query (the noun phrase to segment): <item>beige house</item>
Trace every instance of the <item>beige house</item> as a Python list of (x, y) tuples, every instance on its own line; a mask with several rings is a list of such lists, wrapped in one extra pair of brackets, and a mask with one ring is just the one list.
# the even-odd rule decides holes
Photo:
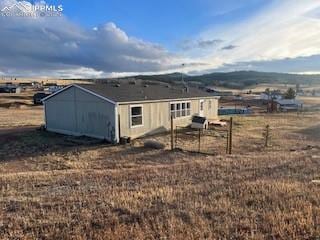
[(218, 98), (213, 96), (206, 92), (196, 88), (171, 86), (167, 84), (159, 83), (151, 83), (147, 84), (132, 82), (123, 82), (119, 83), (93, 84), (73, 84), (51, 95), (44, 99), (45, 118), (46, 130), (54, 132), (78, 136), (83, 135), (107, 140), (113, 142), (119, 142), (121, 137), (129, 137), (133, 139), (139, 137), (169, 130), (171, 126), (171, 115), (173, 118), (174, 126), (186, 126), (191, 124), (192, 116), (196, 115), (206, 117), (208, 120), (217, 118), (218, 104)]

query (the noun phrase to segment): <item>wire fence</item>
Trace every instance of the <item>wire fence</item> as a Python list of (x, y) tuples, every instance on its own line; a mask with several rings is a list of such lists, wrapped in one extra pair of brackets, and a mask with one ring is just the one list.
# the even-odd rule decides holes
[(253, 130), (255, 134), (238, 133), (239, 122), (234, 122), (232, 117), (227, 121), (225, 126), (209, 125), (208, 129), (197, 129), (189, 127), (177, 126), (171, 129), (171, 149), (179, 149), (185, 151), (213, 155), (238, 153), (246, 151), (260, 151), (267, 148), (274, 143), (270, 125), (262, 126)]
[(185, 151), (201, 153), (208, 154), (220, 154), (226, 152), (226, 145), (228, 138), (228, 130), (225, 128), (215, 128), (210, 126), (209, 129), (195, 129), (188, 127), (176, 126), (174, 133), (174, 149), (180, 149)]

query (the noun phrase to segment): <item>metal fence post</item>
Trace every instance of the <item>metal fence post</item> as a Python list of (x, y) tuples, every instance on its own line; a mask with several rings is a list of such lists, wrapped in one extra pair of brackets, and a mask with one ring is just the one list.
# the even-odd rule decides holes
[(174, 150), (174, 136), (173, 121), (173, 116), (171, 116), (171, 150)]
[(228, 146), (229, 147), (228, 152), (230, 154), (232, 154), (232, 131), (233, 123), (233, 119), (234, 118), (230, 117), (229, 128), (229, 139), (228, 137), (229, 141)]
[(226, 154), (228, 154), (229, 148), (229, 130), (227, 130), (227, 134), (226, 139), (227, 140), (226, 145)]
[(176, 126), (175, 135), (175, 148), (177, 148), (178, 142), (177, 143), (178, 139), (178, 126)]
[(201, 146), (201, 129), (199, 129), (198, 138), (198, 151), (200, 154)]

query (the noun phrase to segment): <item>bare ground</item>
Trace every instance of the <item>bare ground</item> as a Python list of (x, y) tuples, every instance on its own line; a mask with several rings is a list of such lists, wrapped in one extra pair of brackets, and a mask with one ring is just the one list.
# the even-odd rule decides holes
[[(311, 181), (320, 178), (320, 144), (318, 134), (320, 116), (319, 112), (308, 112), (301, 115), (289, 114), (256, 115), (244, 117), (234, 117), (234, 151), (232, 155), (225, 155), (225, 139), (218, 134), (203, 139), (205, 148), (215, 149), (213, 155), (191, 153), (186, 151), (194, 148), (194, 140), (182, 136), (178, 143), (182, 150), (169, 151), (169, 135), (159, 135), (150, 138), (166, 143), (167, 148), (163, 150), (146, 149), (142, 146), (145, 139), (136, 140), (131, 146), (114, 146), (84, 138), (79, 139), (40, 131), (12, 132), (0, 136), (0, 238), (5, 239), (318, 239), (320, 235), (320, 185)], [(271, 138), (270, 147), (264, 149), (263, 129), (268, 123), (271, 127)], [(13, 122), (1, 122), (2, 126), (24, 126), (24, 122), (13, 117)], [(42, 122), (37, 108), (31, 108), (29, 114), (38, 119), (34, 124)], [(17, 109), (14, 114), (28, 116), (24, 109)], [(7, 119), (7, 111), (0, 112), (0, 119)]]

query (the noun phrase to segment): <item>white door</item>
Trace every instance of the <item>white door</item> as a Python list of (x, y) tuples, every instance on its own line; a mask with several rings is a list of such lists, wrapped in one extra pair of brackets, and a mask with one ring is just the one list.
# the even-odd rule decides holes
[(204, 100), (202, 99), (200, 100), (199, 101), (199, 114), (200, 116), (204, 116)]

